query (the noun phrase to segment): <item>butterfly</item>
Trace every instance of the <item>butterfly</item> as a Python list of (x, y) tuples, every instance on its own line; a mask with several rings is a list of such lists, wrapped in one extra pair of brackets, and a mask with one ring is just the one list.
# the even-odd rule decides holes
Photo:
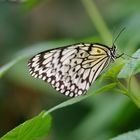
[(117, 56), (116, 51), (116, 47), (113, 42), (112, 48), (105, 45), (97, 43), (76, 43), (78, 44), (74, 44), (63, 47), (53, 49), (49, 50), (39, 53), (31, 58), (28, 63), (30, 73), (33, 77), (41, 79), (49, 83), (58, 91), (67, 96), (74, 97), (86, 94), (87, 91), (91, 85), (96, 79), (101, 72), (110, 65), (110, 63), (114, 61), (118, 58), (122, 56), (123, 54)]

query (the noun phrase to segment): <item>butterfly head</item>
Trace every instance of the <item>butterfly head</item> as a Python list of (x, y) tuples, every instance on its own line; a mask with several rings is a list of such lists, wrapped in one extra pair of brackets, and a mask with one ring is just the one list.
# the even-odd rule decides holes
[(110, 49), (112, 56), (115, 56), (117, 48), (114, 43), (113, 45)]
[(120, 54), (116, 54), (117, 47), (116, 47), (114, 43), (113, 45), (110, 49), (110, 55), (113, 61), (116, 61), (114, 60), (121, 57), (125, 54), (124, 53)]
[(110, 56), (114, 62), (115, 58), (116, 60), (116, 50), (117, 48), (114, 43), (113, 45), (110, 49)]

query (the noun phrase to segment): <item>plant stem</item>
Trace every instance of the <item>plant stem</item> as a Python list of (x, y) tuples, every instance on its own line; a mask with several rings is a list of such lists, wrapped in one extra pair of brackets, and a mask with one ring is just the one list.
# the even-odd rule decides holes
[(118, 85), (122, 90), (123, 92), (124, 90), (125, 95), (129, 96), (128, 95), (128, 90), (117, 78), (116, 81)]
[(126, 92), (123, 90), (122, 90), (115, 88), (114, 91), (122, 94), (126, 95)]
[(108, 44), (112, 41), (109, 40), (112, 40), (112, 36), (108, 28), (101, 15), (96, 6), (96, 5), (93, 0), (81, 0), (88, 14), (92, 21), (95, 26), (95, 27), (104, 41), (104, 42)]

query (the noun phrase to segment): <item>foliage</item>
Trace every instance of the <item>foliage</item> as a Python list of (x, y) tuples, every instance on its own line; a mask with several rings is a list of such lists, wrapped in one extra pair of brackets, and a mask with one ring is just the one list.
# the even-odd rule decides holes
[(140, 130), (134, 130), (136, 131), (129, 132), (125, 134), (123, 134), (119, 136), (115, 137), (117, 138), (113, 138), (110, 140), (136, 140), (140, 139), (140, 133), (139, 135), (140, 131)]
[[(72, 134), (69, 139), (75, 139), (86, 140), (96, 137), (96, 140), (108, 139), (108, 137), (113, 136), (112, 132), (108, 129), (112, 128), (109, 125), (117, 120), (116, 116), (124, 115), (124, 107), (128, 114), (127, 118), (128, 117), (134, 114), (135, 116), (134, 108), (125, 108), (126, 105), (128, 105), (128, 101), (121, 96), (115, 95), (115, 101), (111, 99), (113, 95), (110, 97), (104, 94), (103, 98), (99, 99), (98, 100), (99, 94), (95, 100), (91, 97), (101, 93), (108, 92), (116, 92), (128, 96), (130, 100), (132, 100), (137, 107), (140, 108), (140, 97), (139, 92), (140, 90), (138, 81), (135, 77), (140, 71), (140, 63), (139, 59), (140, 53), (140, 49), (137, 49), (140, 43), (138, 38), (140, 30), (139, 29), (139, 21), (140, 17), (139, 14), (129, 18), (124, 22), (120, 24), (130, 27), (124, 34), (120, 39), (120, 46), (124, 46), (125, 42), (129, 52), (135, 52), (127, 61), (116, 60), (116, 62), (107, 70), (100, 77), (94, 84), (94, 88), (89, 91), (87, 95), (70, 99), (52, 107), (48, 111), (44, 111), (32, 119), (24, 122), (3, 136), (0, 140), (21, 139), (19, 140), (39, 139), (43, 137), (47, 137), (51, 126), (51, 118), (50, 114), (57, 112), (57, 110), (68, 106), (73, 105), (82, 101), (83, 104), (88, 100), (86, 107), (88, 103), (88, 106), (94, 102), (98, 104), (94, 106), (97, 108), (91, 111), (80, 125), (72, 131)], [(11, 61), (0, 68), (0, 78), (3, 78), (3, 76), (12, 77), (10, 78), (17, 81), (19, 76), (21, 80), (26, 74), (28, 78), (30, 76), (21, 71), (22, 68), (20, 66), (23, 65), (22, 61), (26, 61), (26, 64), (28, 58), (37, 53), (41, 51), (65, 45), (74, 43), (76, 41), (70, 40), (63, 40), (59, 41), (52, 41), (45, 43), (40, 43), (36, 45), (31, 46), (18, 52), (13, 56)], [(95, 40), (103, 40), (107, 45), (110, 41), (112, 36), (107, 26), (107, 24), (100, 13), (100, 8), (99, 10), (93, 0), (82, 0), (81, 1), (93, 23), (95, 27), (99, 34)], [(112, 140), (122, 140), (129, 139), (134, 140), (140, 137), (139, 130), (134, 130), (136, 131), (126, 133), (111, 139)], [(30, 10), (40, 2), (36, 0), (29, 0), (24, 7)], [(23, 83), (28, 85), (31, 81), (25, 78), (27, 80), (23, 80)], [(93, 37), (89, 38), (83, 39), (89, 42), (93, 41)], [(42, 86), (37, 85), (38, 89), (42, 90)], [(122, 119), (122, 123), (124, 123), (126, 119)], [(92, 129), (92, 121), (95, 127)], [(119, 50), (124, 50), (125, 47), (123, 47)], [(22, 69), (26, 71), (27, 71), (27, 68)], [(132, 20), (136, 25), (132, 24)], [(130, 37), (133, 33), (134, 37)], [(32, 82), (32, 86), (36, 85)], [(70, 125), (65, 123), (64, 123), (64, 125)], [(124, 57), (128, 57), (125, 54)], [(17, 65), (21, 63), (22, 65)], [(8, 74), (10, 72), (13, 74)], [(95, 115), (93, 118), (93, 113)], [(98, 134), (104, 132), (100, 135)], [(131, 40), (127, 39), (131, 38)], [(132, 48), (131, 46), (135, 46)], [(135, 88), (132, 87), (135, 86)]]
[(17, 140), (27, 140), (31, 139), (33, 140), (38, 139), (42, 137), (47, 136), (49, 132), (51, 124), (51, 117), (50, 115), (44, 116), (45, 111), (44, 113), (44, 111), (42, 112), (37, 116), (32, 119), (25, 122), (11, 131), (1, 138), (1, 140), (12, 140), (10, 139)]

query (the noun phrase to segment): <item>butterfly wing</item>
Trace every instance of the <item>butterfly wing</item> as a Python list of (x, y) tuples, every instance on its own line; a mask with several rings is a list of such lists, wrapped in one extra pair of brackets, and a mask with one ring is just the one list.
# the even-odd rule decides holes
[(110, 58), (107, 54), (107, 48), (94, 44), (89, 44), (79, 43), (81, 44), (76, 44), (69, 46), (66, 47), (49, 50), (38, 54), (31, 58), (28, 63), (30, 74), (36, 78), (39, 78), (50, 83), (57, 91), (59, 91), (67, 96), (68, 96), (72, 97), (81, 95), (86, 93), (91, 84), (97, 77), (100, 73), (110, 62)]

